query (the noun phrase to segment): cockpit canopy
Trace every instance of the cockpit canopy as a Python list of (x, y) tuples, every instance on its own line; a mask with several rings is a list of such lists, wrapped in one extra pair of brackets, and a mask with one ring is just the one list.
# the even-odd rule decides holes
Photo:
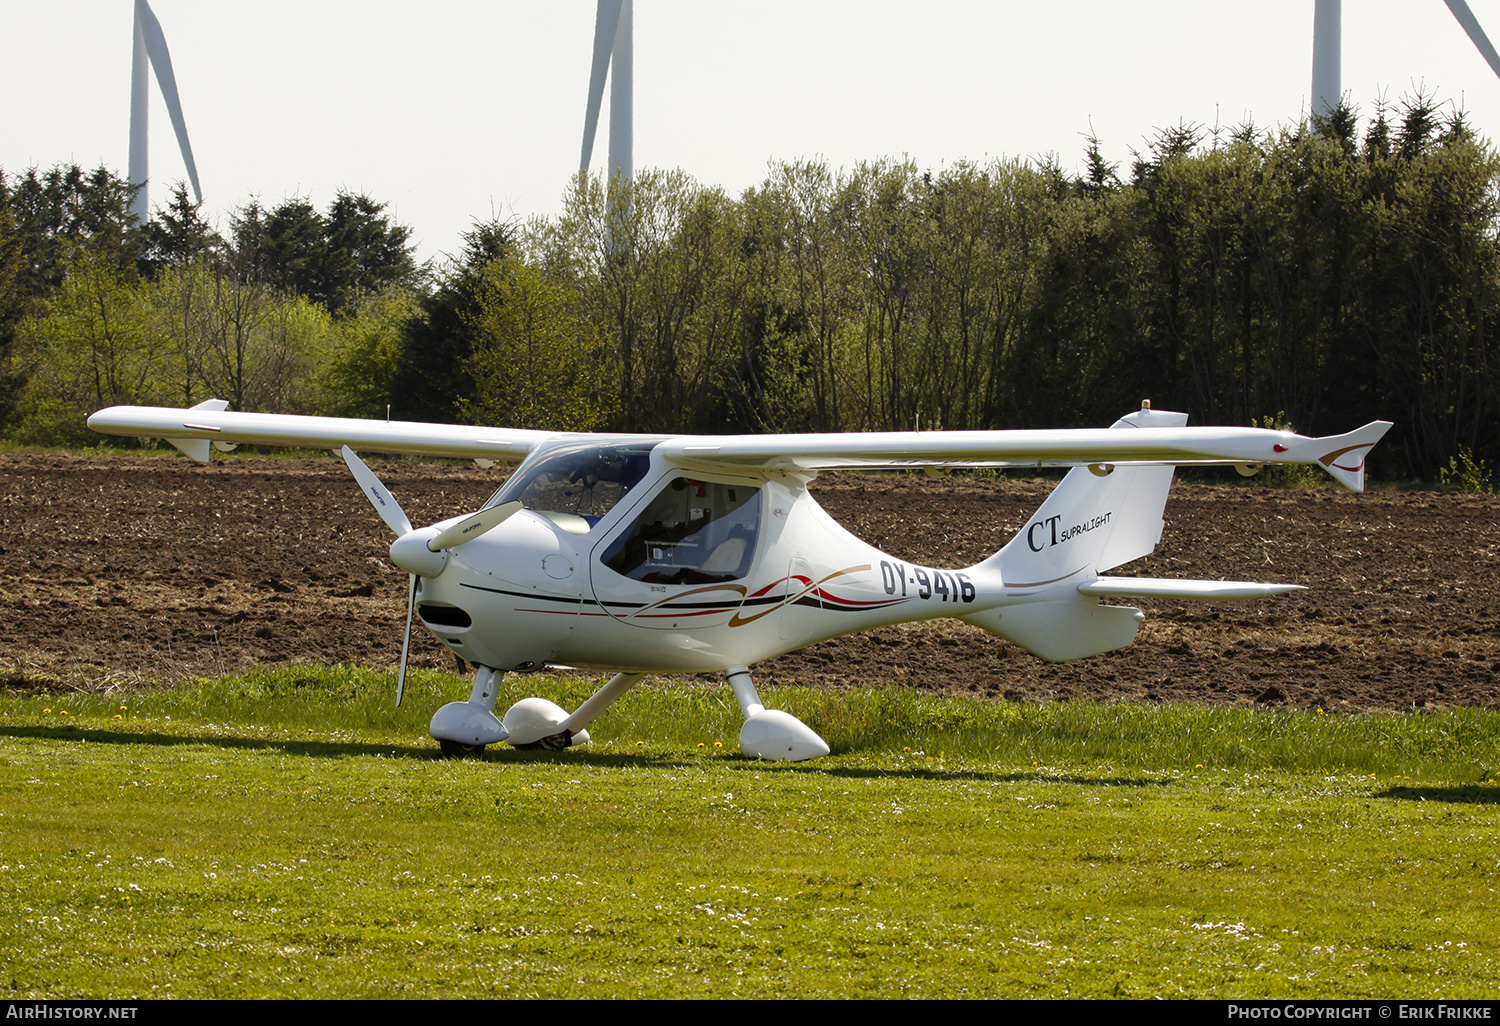
[(650, 465), (650, 454), (656, 443), (651, 440), (614, 444), (584, 442), (547, 448), (524, 462), (486, 503), (485, 508), (518, 499), (528, 509), (546, 516), (573, 533), (585, 534), (645, 477)]

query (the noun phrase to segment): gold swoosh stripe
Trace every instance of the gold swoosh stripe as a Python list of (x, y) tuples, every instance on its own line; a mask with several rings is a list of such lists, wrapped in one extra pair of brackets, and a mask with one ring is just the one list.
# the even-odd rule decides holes
[(820, 586), (838, 577), (871, 569), (871, 564), (861, 564), (839, 570), (814, 583), (810, 583), (794, 596), (788, 596), (779, 603), (748, 617), (741, 617), (738, 612), (728, 621), (731, 628), (751, 623), (794, 602)]
[(1043, 586), (1065, 580), (1086, 568), (1082, 566), (1072, 571), (1067, 573), (1059, 577), (1048, 580), (1033, 582), (1002, 582), (1005, 588), (1030, 588)]

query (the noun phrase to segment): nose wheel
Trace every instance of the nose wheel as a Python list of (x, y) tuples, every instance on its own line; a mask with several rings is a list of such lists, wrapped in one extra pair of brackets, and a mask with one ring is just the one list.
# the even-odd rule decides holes
[(439, 739), (439, 747), (443, 757), (453, 759), (478, 758), (482, 756), (487, 746), (482, 744), (466, 744), (445, 739)]

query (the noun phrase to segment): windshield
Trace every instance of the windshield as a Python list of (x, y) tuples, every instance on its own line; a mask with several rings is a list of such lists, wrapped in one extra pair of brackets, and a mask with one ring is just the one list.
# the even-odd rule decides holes
[(488, 507), (519, 498), (528, 509), (539, 512), (562, 513), (585, 518), (591, 526), (612, 509), (647, 473), (650, 453), (656, 442), (636, 442), (614, 445), (591, 444), (562, 451), (554, 449), (534, 464), (524, 463), (484, 506)]

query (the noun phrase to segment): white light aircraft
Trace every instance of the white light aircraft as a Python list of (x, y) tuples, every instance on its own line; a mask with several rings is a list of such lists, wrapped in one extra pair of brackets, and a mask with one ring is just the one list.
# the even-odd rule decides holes
[[(1391, 425), (1378, 420), (1345, 435), (1317, 438), (1263, 428), (1185, 427), (1187, 415), (1142, 408), (1105, 429), (714, 436), (587, 434), (230, 412), (222, 399), (187, 408), (113, 407), (93, 414), (89, 427), (106, 434), (164, 438), (196, 461), (243, 443), (336, 449), (395, 537), (390, 557), (410, 578), (397, 703), (402, 698), (413, 613), (453, 652), (479, 667), (468, 700), (446, 704), (431, 719), (430, 732), (447, 755), (475, 753), (494, 743), (560, 749), (587, 742), (587, 727), (645, 673), (725, 673), (745, 718), (739, 741), (745, 754), (773, 760), (804, 760), (828, 754), (828, 745), (797, 717), (763, 707), (748, 668), (758, 661), (831, 638), (883, 625), (945, 617), (961, 618), (1052, 662), (1086, 657), (1130, 645), (1143, 618), (1141, 610), (1100, 600), (1139, 597), (1209, 600), (1247, 599), (1298, 590), (1299, 585), (1103, 576), (1105, 572), (1153, 552), (1163, 530), (1162, 515), (1175, 465), (1230, 464), (1249, 474), (1263, 464), (1317, 464), (1350, 489), (1363, 490), (1366, 455)], [(1014, 538), (996, 554), (963, 570), (919, 566), (878, 551), (838, 526), (806, 488), (822, 469), (918, 468), (937, 473), (960, 467), (1068, 467), (1073, 468)], [(522, 458), (518, 467), (479, 511), (416, 529), (354, 449), (476, 459)], [(499, 719), (493, 711), (502, 674), (551, 666), (581, 667), (615, 672), (602, 688), (571, 713), (542, 698), (524, 698)]]

